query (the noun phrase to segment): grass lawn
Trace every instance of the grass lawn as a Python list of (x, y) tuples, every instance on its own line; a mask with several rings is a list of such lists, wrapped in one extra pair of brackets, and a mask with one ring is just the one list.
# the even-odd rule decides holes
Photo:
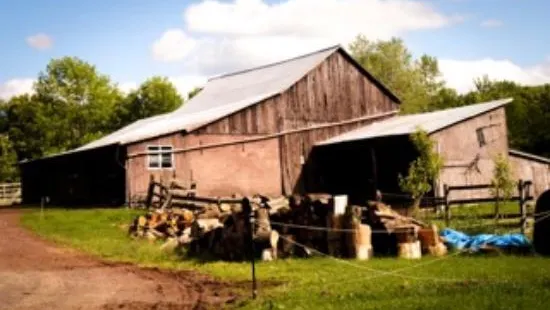
[[(325, 258), (279, 260), (274, 262), (257, 264), (257, 274), (260, 282), (275, 281), (283, 284), (260, 288), (258, 300), (246, 300), (237, 306), (246, 309), (548, 309), (550, 294), (550, 259), (537, 257), (491, 256), (472, 256), (453, 254), (444, 258), (426, 257), (419, 261), (409, 261), (392, 258), (376, 258), (365, 262), (336, 260)], [(240, 281), (250, 279), (250, 265), (245, 263), (210, 262), (204, 263), (194, 260), (182, 259), (173, 253), (161, 252), (159, 243), (149, 243), (143, 240), (132, 240), (126, 234), (127, 224), (140, 212), (121, 209), (72, 210), (52, 209), (46, 211), (43, 219), (38, 210), (29, 210), (22, 216), (22, 224), (45, 238), (98, 256), (108, 260), (130, 262), (145, 266), (155, 266), (174, 269), (194, 269), (211, 274), (222, 279)]]

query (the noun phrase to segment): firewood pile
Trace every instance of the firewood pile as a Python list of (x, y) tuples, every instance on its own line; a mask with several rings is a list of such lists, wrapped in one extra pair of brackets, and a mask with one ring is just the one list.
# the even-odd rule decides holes
[(437, 226), (424, 223), (414, 218), (401, 215), (390, 207), (380, 202), (369, 202), (365, 222), (379, 233), (373, 237), (373, 244), (374, 248), (385, 254), (396, 254), (400, 257), (413, 259), (419, 258), (424, 254), (428, 254), (436, 256), (442, 256), (447, 254), (447, 249), (439, 235)]
[(242, 260), (250, 257), (252, 241), (255, 249), (255, 255), (266, 260), (296, 256), (305, 257), (326, 253), (331, 256), (364, 259), (372, 258), (373, 250), (394, 248), (394, 252), (405, 258), (417, 258), (423, 253), (438, 255), (444, 255), (446, 250), (439, 238), (436, 227), (427, 225), (409, 217), (402, 216), (387, 206), (380, 203), (371, 203), (366, 207), (347, 205), (337, 210), (334, 197), (326, 194), (313, 194), (272, 198), (259, 195), (251, 197), (199, 197), (196, 186), (187, 189), (179, 180), (170, 180), (165, 186), (152, 180), (147, 199), (149, 206), (147, 213), (134, 219), (128, 231), (133, 237), (151, 240), (164, 240), (163, 249), (185, 249), (188, 255), (208, 255), (225, 260)]

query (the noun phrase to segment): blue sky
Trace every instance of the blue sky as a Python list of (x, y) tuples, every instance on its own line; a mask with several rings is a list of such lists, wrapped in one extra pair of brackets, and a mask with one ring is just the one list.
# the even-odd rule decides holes
[(133, 87), (152, 75), (169, 76), (182, 92), (198, 83), (202, 83), (206, 76), (256, 65), (307, 52), (331, 43), (346, 43), (358, 32), (364, 32), (370, 37), (384, 39), (394, 35), (402, 37), (415, 55), (425, 53), (439, 57), (443, 75), (449, 85), (463, 91), (470, 87), (472, 78), (482, 74), (489, 74), (491, 78), (506, 78), (529, 84), (550, 82), (550, 42), (544, 39), (544, 32), (550, 25), (550, 1), (494, 0), (290, 0), (268, 1), (257, 0), (213, 1), (138, 0), (54, 1), (28, 0), (0, 0), (0, 40), (3, 55), (0, 59), (0, 98), (28, 91), (39, 71), (43, 70), (50, 59), (67, 55), (79, 57), (97, 66), (99, 70), (126, 88)]

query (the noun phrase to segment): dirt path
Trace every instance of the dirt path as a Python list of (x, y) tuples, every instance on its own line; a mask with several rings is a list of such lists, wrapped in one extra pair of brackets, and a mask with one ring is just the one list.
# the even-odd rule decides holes
[(41, 240), (19, 226), (19, 210), (0, 210), (0, 285), (0, 309), (191, 309), (218, 308), (224, 304), (234, 302), (237, 297), (228, 284), (215, 281), (210, 277), (193, 272), (170, 273), (153, 269), (144, 269), (129, 265), (111, 264), (105, 263), (68, 249), (60, 248), (48, 242)]

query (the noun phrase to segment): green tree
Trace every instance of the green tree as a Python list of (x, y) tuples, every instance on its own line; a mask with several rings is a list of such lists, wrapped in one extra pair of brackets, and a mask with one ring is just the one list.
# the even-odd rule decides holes
[(434, 149), (434, 143), (429, 136), (426, 131), (419, 128), (409, 137), (418, 152), (418, 157), (410, 164), (407, 177), (398, 176), (398, 179), (401, 190), (410, 194), (414, 200), (413, 209), (414, 213), (418, 212), (421, 201), (425, 194), (429, 192), (432, 188), (432, 183), (436, 180), (439, 175), (443, 165), (443, 160), (439, 154)]
[(5, 120), (5, 125), (3, 131), (9, 137), (12, 146), (19, 160), (39, 158), (50, 151), (56, 148), (51, 146), (52, 141), (51, 137), (55, 135), (53, 131), (53, 121), (44, 115), (43, 107), (36, 97), (26, 94), (16, 97), (12, 97), (9, 102), (4, 105), (3, 113)]
[(515, 188), (515, 184), (511, 170), (509, 162), (506, 157), (501, 154), (499, 154), (494, 160), (493, 176), (491, 182), (492, 187), (491, 189), (491, 193), (495, 199), (495, 218), (498, 218), (499, 214), (499, 208), (501, 200), (510, 199), (512, 195)]
[(12, 182), (17, 181), (19, 177), (18, 173), (17, 162), (17, 156), (12, 145), (10, 140), (6, 134), (0, 134), (0, 182)]
[(141, 119), (157, 115), (173, 111), (182, 105), (183, 99), (179, 94), (174, 85), (166, 77), (152, 77), (141, 84), (137, 90), (130, 92), (124, 100), (122, 104), (118, 106), (115, 115), (115, 119), (113, 122), (117, 128), (112, 129), (117, 129)]
[(550, 156), (550, 129), (547, 125), (547, 120), (550, 119), (550, 85), (530, 86), (522, 86), (516, 83), (509, 81), (491, 81), (486, 77), (482, 77), (475, 80), (475, 89), (459, 98), (459, 105), (468, 104), (511, 97), (515, 100), (506, 106), (506, 111), (509, 143), (511, 147), (519, 149), (544, 156)]
[(187, 95), (188, 100), (189, 100), (195, 96), (200, 92), (201, 92), (203, 88), (199, 87), (196, 87), (194, 88), (190, 91), (188, 93), (188, 97)]
[(112, 126), (110, 122), (113, 111), (122, 98), (119, 90), (109, 77), (98, 72), (96, 67), (76, 57), (65, 57), (51, 60), (44, 72), (40, 72), (35, 88), (37, 99), (42, 105), (44, 115), (48, 118), (51, 123), (48, 134), (52, 148), (47, 150), (47, 153), (63, 151), (77, 147), (98, 138), (107, 133)]
[(349, 46), (352, 56), (366, 69), (371, 73), (399, 97), (403, 101), (401, 109), (403, 113), (409, 113), (424, 112), (433, 110), (431, 103), (432, 97), (436, 95), (444, 85), (441, 81), (438, 63), (436, 58), (424, 55), (417, 59), (414, 58), (401, 39), (394, 38), (388, 41), (370, 41), (362, 35), (359, 35)]

